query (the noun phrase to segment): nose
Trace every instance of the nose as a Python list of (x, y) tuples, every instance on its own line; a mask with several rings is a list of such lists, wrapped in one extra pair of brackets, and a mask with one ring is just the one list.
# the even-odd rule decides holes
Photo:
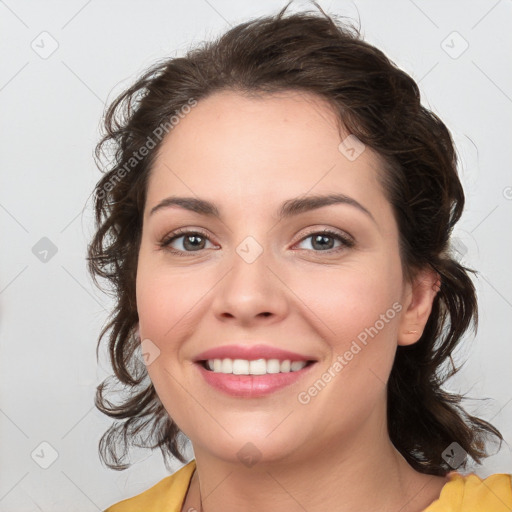
[(256, 323), (273, 323), (283, 318), (287, 311), (286, 287), (283, 283), (283, 279), (275, 269), (276, 265), (271, 262), (264, 250), (252, 263), (250, 258), (246, 258), (243, 252), (233, 254), (231, 267), (215, 289), (215, 297), (212, 303), (213, 312), (218, 319), (224, 322), (228, 321), (235, 322), (246, 327)]

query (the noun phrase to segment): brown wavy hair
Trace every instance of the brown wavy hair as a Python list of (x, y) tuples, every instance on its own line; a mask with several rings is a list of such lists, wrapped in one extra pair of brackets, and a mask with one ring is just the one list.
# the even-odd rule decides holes
[[(217, 91), (230, 90), (248, 94), (300, 91), (312, 93), (328, 101), (342, 126), (381, 156), (385, 163), (380, 178), (398, 224), (402, 266), (405, 278), (412, 279), (419, 268), (430, 267), (437, 271), (442, 282), (420, 341), (412, 345), (398, 347), (388, 384), (388, 428), (391, 441), (412, 467), (423, 473), (444, 476), (452, 469), (441, 455), (452, 442), (457, 442), (477, 464), (488, 455), (486, 446), (489, 436), (504, 437), (491, 423), (467, 414), (459, 404), (465, 396), (444, 391), (440, 386), (457, 371), (451, 355), (468, 328), (478, 329), (476, 291), (468, 273), (476, 273), (453, 258), (449, 243), (452, 229), (462, 214), (465, 196), (457, 173), (457, 158), (451, 135), (441, 120), (421, 104), (417, 83), (376, 48), (362, 40), (359, 29), (335, 15), (328, 16), (315, 1), (319, 12), (285, 13), (290, 3), (275, 15), (257, 18), (238, 25), (213, 41), (201, 43), (181, 57), (165, 59), (152, 66), (131, 87), (114, 100), (104, 114), (104, 134), (95, 151), (96, 163), (105, 174), (93, 190), (96, 231), (88, 249), (88, 267), (96, 285), (98, 276), (107, 280), (116, 304), (98, 339), (97, 351), (104, 336), (108, 333), (108, 353), (114, 374), (99, 384), (94, 402), (99, 410), (115, 420), (99, 442), (100, 459), (110, 468), (120, 470), (131, 465), (125, 460), (131, 446), (161, 449), (166, 466), (171, 455), (185, 463), (182, 447), (187, 440), (162, 405), (137, 353), (139, 342), (133, 334), (138, 320), (135, 291), (136, 274), (148, 175), (162, 139), (153, 140), (152, 148), (142, 156), (141, 148), (149, 146), (148, 138), (192, 100), (199, 101)], [(106, 397), (121, 383), (125, 397), (115, 404)], [(113, 156), (103, 171), (102, 155), (108, 146)]]

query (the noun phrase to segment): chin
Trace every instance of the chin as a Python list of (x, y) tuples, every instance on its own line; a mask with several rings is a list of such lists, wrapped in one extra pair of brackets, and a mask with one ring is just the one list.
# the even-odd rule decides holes
[(303, 450), (305, 439), (286, 429), (279, 432), (277, 426), (279, 422), (274, 421), (271, 428), (255, 430), (254, 425), (246, 425), (246, 428), (239, 424), (235, 431), (229, 430), (231, 437), (227, 434), (223, 435), (221, 439), (202, 439), (199, 443), (192, 441), (195, 452), (204, 451), (208, 452), (210, 457), (250, 468), (256, 465), (279, 463), (294, 459), (299, 450)]

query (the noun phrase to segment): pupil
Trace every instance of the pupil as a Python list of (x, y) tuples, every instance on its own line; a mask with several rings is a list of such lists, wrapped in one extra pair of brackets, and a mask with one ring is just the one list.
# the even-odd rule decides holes
[[(315, 243), (323, 241), (325, 242), (327, 240), (332, 238), (330, 236), (322, 235), (317, 235), (314, 239), (313, 245), (315, 245)], [(320, 244), (320, 249), (329, 249), (331, 244), (326, 244), (330, 246), (328, 247), (325, 246), (327, 245), (324, 245)]]
[[(201, 240), (201, 236), (193, 235), (186, 237), (184, 243), (186, 248), (187, 246), (187, 245), (190, 241), (191, 240), (199, 241), (200, 244)], [(190, 247), (187, 248), (198, 248), (198, 245), (193, 243), (192, 244)]]

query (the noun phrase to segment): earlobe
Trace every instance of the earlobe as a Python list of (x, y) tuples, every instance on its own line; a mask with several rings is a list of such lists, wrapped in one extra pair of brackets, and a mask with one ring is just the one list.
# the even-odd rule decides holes
[(439, 274), (430, 268), (426, 268), (417, 274), (412, 283), (407, 288), (405, 307), (401, 317), (397, 339), (398, 345), (411, 345), (415, 343), (420, 339), (431, 312), (434, 299), (440, 290), (441, 284), (441, 280)]

